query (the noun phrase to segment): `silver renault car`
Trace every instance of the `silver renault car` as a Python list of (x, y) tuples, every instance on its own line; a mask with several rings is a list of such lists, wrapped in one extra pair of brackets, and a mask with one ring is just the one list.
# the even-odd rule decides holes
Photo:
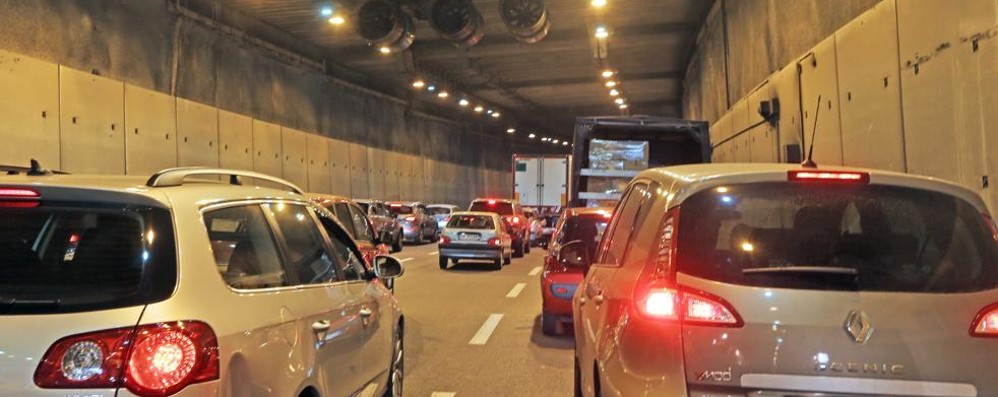
[[(402, 395), (403, 317), (395, 298), (383, 284), (402, 273), (401, 263), (388, 255), (375, 258), (374, 271), (367, 271), (357, 247), (333, 215), (308, 200), (297, 186), (276, 178), (248, 172), (199, 168), (163, 170), (146, 180), (130, 177), (56, 175), (43, 172), (0, 177), (0, 396), (214, 396), (303, 396)], [(240, 186), (243, 176), (280, 187)]]
[(709, 164), (659, 168), (642, 172), (629, 185), (593, 258), (578, 242), (560, 248), (561, 260), (592, 265), (573, 298), (577, 396), (998, 396), (998, 231), (981, 198), (966, 188), (931, 178), (871, 170), (819, 168), (772, 164)]

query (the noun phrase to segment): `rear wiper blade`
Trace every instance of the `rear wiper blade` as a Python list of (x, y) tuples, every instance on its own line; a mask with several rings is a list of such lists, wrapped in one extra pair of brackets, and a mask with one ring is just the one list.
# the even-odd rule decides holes
[(4, 297), (0, 297), (0, 307), (58, 307), (62, 304), (60, 299), (20, 299)]
[(823, 274), (846, 275), (858, 275), (858, 270), (854, 268), (842, 267), (818, 266), (786, 266), (782, 267), (763, 267), (747, 268), (742, 270), (742, 274), (781, 274), (806, 273)]

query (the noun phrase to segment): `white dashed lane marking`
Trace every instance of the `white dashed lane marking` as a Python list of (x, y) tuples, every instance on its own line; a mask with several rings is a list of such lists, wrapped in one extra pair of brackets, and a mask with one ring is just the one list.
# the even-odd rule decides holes
[(497, 327), (504, 315), (502, 314), (491, 314), (481, 327), (469, 342), (470, 345), (485, 345)]
[(399, 262), (406, 262), (414, 260), (416, 258), (410, 257), (408, 258), (400, 259)]
[(523, 290), (526, 286), (526, 283), (518, 283), (507, 293), (506, 297), (509, 298), (516, 298)]
[(437, 255), (440, 253), (437, 251), (435, 251), (428, 254), (429, 255)]
[(542, 268), (543, 267), (535, 267), (527, 274), (530, 276), (535, 276), (539, 274), (541, 272)]
[(451, 392), (433, 392), (430, 397), (455, 397), (457, 393)]

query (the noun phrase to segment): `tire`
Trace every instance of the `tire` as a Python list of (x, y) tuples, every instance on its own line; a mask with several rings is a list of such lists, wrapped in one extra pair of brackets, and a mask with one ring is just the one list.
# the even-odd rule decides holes
[(392, 243), (392, 252), (399, 252), (402, 250), (403, 246), (403, 236), (401, 232), (399, 232), (394, 239)]
[(493, 263), (494, 270), (501, 270), (503, 266), (502, 262), (504, 260), (496, 258)]
[(387, 387), (383, 397), (401, 397), (403, 392), (404, 376), (404, 330), (400, 325), (396, 332), (396, 336), (394, 339), (394, 344), (391, 362), (389, 372), (389, 379), (387, 383)]
[(544, 335), (553, 336), (561, 335), (558, 331), (558, 318), (555, 316), (546, 312), (542, 312), (542, 317), (541, 321), (542, 331)]
[(529, 242), (529, 240), (526, 240), (524, 244), (524, 248), (523, 250), (524, 254), (529, 254), (531, 249), (531, 245)]
[(523, 244), (522, 240), (517, 240), (513, 242), (513, 248), (512, 257), (515, 258), (520, 258), (524, 256), (523, 248)]
[(583, 389), (582, 385), (581, 372), (577, 359), (574, 362), (574, 383), (573, 387), (574, 391), (574, 397), (583, 397)]
[(441, 256), (439, 258), (439, 265), (440, 269), (447, 269), (448, 265), (448, 258)]

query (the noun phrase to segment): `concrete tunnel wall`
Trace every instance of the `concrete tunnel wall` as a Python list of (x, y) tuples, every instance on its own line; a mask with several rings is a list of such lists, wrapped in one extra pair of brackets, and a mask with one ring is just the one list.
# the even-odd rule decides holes
[[(161, 166), (204, 165), (255, 169), (288, 178), (311, 190), (352, 196), (465, 203), (477, 195), (511, 195), (511, 154), (518, 149), (509, 138), (484, 132), (477, 127), (413, 111), (407, 102), (345, 83), (322, 72), (322, 66), (296, 61), (292, 55), (246, 38), (250, 35), (206, 23), (179, 12), (170, 0), (127, 1), (123, 0), (68, 1), (41, 0), (0, 2), (0, 70), (0, 141), (0, 164), (26, 164), (29, 158), (41, 158), (46, 167), (79, 172), (146, 174)], [(225, 151), (240, 142), (259, 156), (250, 160)], [(327, 146), (326, 160), (310, 167), (304, 166), (325, 155), (317, 146)], [(146, 131), (157, 131), (157, 139), (150, 138)]]
[[(788, 147), (801, 147), (805, 153), (814, 129), (819, 94), (821, 98), (814, 157), (818, 165), (844, 165), (929, 175), (958, 183), (980, 194), (993, 212), (998, 211), (998, 188), (991, 186), (998, 172), (998, 57), (998, 0), (846, 0), (717, 0), (700, 32), (684, 85), (683, 110), (685, 117), (710, 121), (714, 162), (788, 162)], [(761, 102), (778, 98), (781, 113), (774, 123), (764, 123), (757, 111)]]

